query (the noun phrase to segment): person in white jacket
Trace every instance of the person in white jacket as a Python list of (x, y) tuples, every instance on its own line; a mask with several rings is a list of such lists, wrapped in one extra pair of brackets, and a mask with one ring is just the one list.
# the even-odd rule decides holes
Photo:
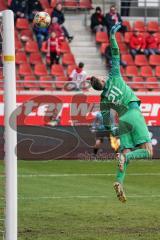
[(82, 62), (81, 61), (78, 65), (78, 67), (74, 69), (73, 70), (70, 75), (69, 78), (69, 80), (74, 82), (76, 86), (77, 90), (81, 88), (82, 81), (84, 83), (87, 79), (87, 73), (83, 70), (84, 66), (84, 63)]

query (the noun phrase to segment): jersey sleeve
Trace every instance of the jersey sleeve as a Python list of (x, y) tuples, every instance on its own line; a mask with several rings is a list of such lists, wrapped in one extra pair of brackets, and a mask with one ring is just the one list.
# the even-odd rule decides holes
[(115, 76), (121, 76), (120, 69), (120, 56), (119, 49), (116, 39), (115, 34), (110, 34), (110, 42), (111, 52), (112, 62), (112, 66), (110, 72), (110, 76), (114, 77)]

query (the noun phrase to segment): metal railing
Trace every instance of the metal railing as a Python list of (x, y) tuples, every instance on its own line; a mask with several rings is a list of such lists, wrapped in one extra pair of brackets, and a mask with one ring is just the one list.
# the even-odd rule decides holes
[[(81, 92), (85, 91), (84, 92), (92, 90), (92, 88), (90, 82), (91, 81), (84, 81), (79, 84), (76, 83), (78, 82), (72, 81), (74, 82), (70, 81), (66, 82), (67, 81), (44, 81), (34, 80), (30, 81), (18, 80), (17, 82), (16, 80), (17, 86), (17, 91), (37, 90), (41, 91), (49, 89), (51, 91), (60, 90), (64, 92), (83, 91)], [(155, 82), (145, 82), (147, 81), (140, 82), (134, 81), (134, 77), (132, 81), (128, 81), (126, 82), (129, 86), (135, 90), (139, 90), (140, 89), (144, 90), (148, 89), (149, 90), (156, 89), (160, 91), (160, 83), (159, 81)], [(2, 91), (3, 89), (3, 80), (0, 81), (0, 87)], [(138, 88), (133, 86), (135, 86), (138, 85)], [(151, 85), (151, 87), (148, 86)]]

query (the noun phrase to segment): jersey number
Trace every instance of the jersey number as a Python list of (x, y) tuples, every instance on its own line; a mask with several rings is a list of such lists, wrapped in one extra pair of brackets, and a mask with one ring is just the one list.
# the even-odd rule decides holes
[(117, 99), (116, 101), (117, 96), (118, 98), (122, 96), (122, 94), (123, 94), (121, 90), (115, 86), (114, 85), (108, 95), (108, 100), (115, 104), (119, 104), (120, 100), (121, 99)]

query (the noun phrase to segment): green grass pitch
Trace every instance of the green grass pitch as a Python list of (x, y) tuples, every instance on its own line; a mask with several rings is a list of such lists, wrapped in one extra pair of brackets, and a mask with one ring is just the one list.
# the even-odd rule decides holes
[[(114, 161), (53, 161), (19, 161), (18, 165), (19, 199), (19, 240), (107, 240), (160, 240), (160, 161), (133, 161), (128, 168), (125, 184), (127, 199), (127, 203), (124, 204), (118, 201), (113, 190), (113, 183), (115, 179), (116, 162)], [(0, 164), (0, 172), (4, 171), (2, 161)], [(0, 181), (4, 180), (2, 175)]]

